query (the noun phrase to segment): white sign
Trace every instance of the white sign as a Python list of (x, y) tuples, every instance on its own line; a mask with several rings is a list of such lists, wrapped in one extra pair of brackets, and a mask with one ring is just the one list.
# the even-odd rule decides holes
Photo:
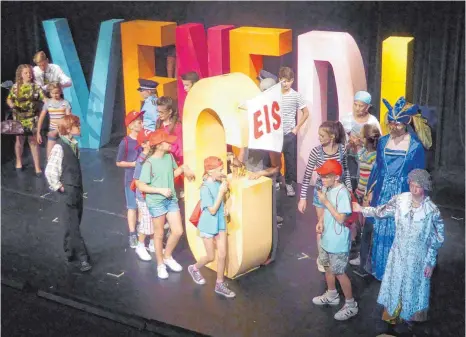
[(249, 126), (249, 141), (248, 148), (255, 149), (260, 149), (278, 152), (282, 152), (283, 142), (283, 132), (281, 108), (280, 108), (282, 99), (281, 88), (281, 84), (279, 83), (263, 92), (259, 95), (252, 99), (247, 101), (247, 106)]

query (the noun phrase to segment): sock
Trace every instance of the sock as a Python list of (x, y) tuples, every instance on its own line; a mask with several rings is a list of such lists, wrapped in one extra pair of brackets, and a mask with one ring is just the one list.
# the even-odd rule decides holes
[(350, 298), (352, 299), (346, 299), (346, 304), (350, 305), (351, 306), (355, 306), (355, 302), (356, 303), (354, 299), (355, 298)]
[(195, 272), (199, 271), (195, 264), (193, 266), (194, 271), (197, 271)]
[(138, 240), (138, 247), (140, 247), (145, 248), (145, 244), (143, 242), (139, 242)]
[(149, 243), (149, 245), (155, 246), (154, 245), (154, 241), (152, 238)]
[(327, 291), (329, 296), (332, 298), (334, 298), (338, 296), (338, 293), (336, 289), (332, 290), (329, 290)]

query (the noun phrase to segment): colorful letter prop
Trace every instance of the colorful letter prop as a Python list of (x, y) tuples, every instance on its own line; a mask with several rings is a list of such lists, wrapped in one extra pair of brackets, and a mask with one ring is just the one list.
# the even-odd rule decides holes
[(155, 72), (155, 58), (154, 47), (163, 47), (175, 44), (175, 35), (176, 23), (172, 22), (146, 21), (144, 20), (136, 20), (123, 23), (121, 26), (122, 56), (124, 84), (126, 114), (132, 110), (140, 110), (142, 99), (137, 89), (139, 87), (138, 78), (150, 79), (159, 83), (157, 90), (158, 96), (166, 95), (176, 99), (176, 79), (157, 76)]
[[(184, 162), (196, 172), (196, 182), (189, 182), (185, 178), (185, 210), (186, 232), (190, 248), (194, 256), (198, 259), (205, 254), (203, 242), (199, 235), (199, 230), (188, 221), (200, 197), (199, 190), (204, 172), (203, 163), (204, 159), (209, 156), (218, 156), (224, 161), (226, 170), (226, 148), (228, 143), (237, 147), (246, 147), (248, 143), (248, 120), (247, 113), (243, 110), (238, 108), (239, 104), (258, 95), (260, 91), (253, 81), (240, 72), (219, 76), (202, 79), (189, 92), (185, 102), (183, 122), (183, 136)], [(266, 261), (271, 249), (272, 235), (272, 183), (271, 179), (263, 177), (257, 180), (250, 180), (246, 177), (234, 179), (230, 176), (230, 200), (232, 205), (230, 210), (231, 220), (227, 225), (228, 237), (228, 250), (226, 274), (229, 278), (234, 278), (259, 266)], [(215, 271), (216, 261), (207, 266)], [(262, 200), (258, 205), (257, 200)]]
[(81, 118), (81, 128), (80, 147), (85, 148), (97, 149), (106, 144), (109, 140), (112, 124), (117, 72), (120, 60), (119, 39), (120, 19), (114, 19), (102, 22), (100, 28), (94, 65), (92, 81), (90, 86), (91, 90), (88, 89), (68, 24), (67, 20), (62, 18), (43, 21), (43, 25), (52, 60), (62, 68), (65, 73), (70, 75), (73, 85), (69, 88), (64, 89), (65, 98), (70, 101), (73, 113)]
[(349, 33), (312, 31), (298, 36), (298, 89), (308, 104), (310, 115), (305, 125), (298, 134), (298, 153), (297, 164), (298, 182), (302, 181), (311, 149), (319, 144), (318, 137), (318, 129), (321, 123), (327, 119), (327, 87), (328, 69), (329, 63), (333, 68), (337, 90), (339, 118), (352, 113), (352, 109), (354, 93), (360, 90), (366, 90), (366, 77), (362, 57), (356, 43)]
[(292, 29), (265, 28), (255, 27), (240, 27), (230, 31), (230, 52), (231, 72), (241, 72), (247, 75), (257, 83), (257, 77), (259, 72), (263, 67), (263, 56), (281, 56), (292, 51)]
[(381, 100), (379, 104), (380, 110), (380, 122), (383, 134), (387, 134), (388, 130), (385, 122), (387, 111), (382, 101), (382, 97), (386, 99), (390, 102), (396, 102), (399, 97), (404, 96), (406, 97), (407, 93), (411, 93), (412, 82), (408, 81), (409, 77), (408, 73), (410, 72), (413, 58), (413, 37), (400, 37), (392, 36), (383, 41), (382, 50)]
[[(207, 40), (203, 24), (193, 23), (181, 25), (176, 28), (176, 39), (177, 71), (178, 77), (187, 72), (195, 71), (202, 78), (228, 73), (230, 68), (229, 59), (229, 31), (235, 27), (230, 25), (217, 26), (209, 28), (207, 32)], [(178, 79), (178, 109), (182, 117), (184, 104), (186, 96), (181, 79)]]

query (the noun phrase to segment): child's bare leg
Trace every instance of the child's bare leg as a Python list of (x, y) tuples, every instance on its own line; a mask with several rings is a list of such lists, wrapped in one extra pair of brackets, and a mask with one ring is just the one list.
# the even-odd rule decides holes
[(35, 169), (35, 172), (38, 173), (42, 172), (40, 165), (39, 148), (35, 136), (28, 136), (28, 142), (30, 147), (31, 155), (32, 155)]
[(335, 291), (336, 289), (335, 275), (329, 270), (331, 269), (327, 269), (325, 273), (325, 276), (328, 290), (331, 291)]
[(165, 215), (161, 215), (163, 216), (152, 218), (152, 222), (154, 229), (154, 238), (155, 252), (157, 264), (158, 266), (163, 264), (163, 248), (164, 226), (166, 219)]
[(196, 270), (198, 270), (207, 264), (213, 261), (214, 261), (215, 255), (215, 250), (214, 245), (213, 238), (203, 238), (204, 246), (206, 250), (206, 255), (201, 257), (197, 263), (195, 265)]
[[(54, 130), (53, 130), (48, 133), (47, 146), (47, 160), (50, 156), (50, 154), (53, 147), (56, 143), (56, 140), (53, 140), (56, 139), (58, 136), (58, 131)], [(50, 139), (50, 138), (54, 138), (54, 139)]]
[(138, 233), (138, 239), (139, 243), (140, 243), (144, 244), (145, 242), (146, 235), (144, 234)]
[(176, 246), (183, 233), (182, 221), (181, 219), (180, 210), (175, 212), (170, 212), (166, 214), (167, 220), (170, 227), (171, 233), (167, 241), (166, 247), (165, 249), (164, 258), (172, 258), (172, 253)]
[(227, 236), (225, 231), (221, 231), (216, 237), (217, 249), (217, 282), (220, 282), (219, 283), (224, 281), (224, 276), (226, 263), (227, 245)]
[(134, 233), (136, 230), (137, 211), (137, 209), (128, 209), (127, 212), (128, 224), (130, 233)]
[(15, 148), (16, 164), (15, 168), (22, 168), (22, 157), (24, 146), (25, 136), (16, 136)]
[(344, 273), (336, 276), (341, 286), (346, 300), (354, 299), (353, 298), (351, 282), (346, 273)]

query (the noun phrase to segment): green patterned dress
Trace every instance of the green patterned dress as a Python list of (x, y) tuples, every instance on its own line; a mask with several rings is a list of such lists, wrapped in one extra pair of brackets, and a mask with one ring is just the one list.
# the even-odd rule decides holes
[(18, 91), (16, 83), (12, 88), (7, 98), (11, 100), (14, 106), (13, 113), (14, 118), (22, 124), (26, 135), (31, 135), (36, 126), (38, 113), (40, 113), (41, 104), (44, 99), (44, 94), (41, 88), (36, 83), (22, 84)]

